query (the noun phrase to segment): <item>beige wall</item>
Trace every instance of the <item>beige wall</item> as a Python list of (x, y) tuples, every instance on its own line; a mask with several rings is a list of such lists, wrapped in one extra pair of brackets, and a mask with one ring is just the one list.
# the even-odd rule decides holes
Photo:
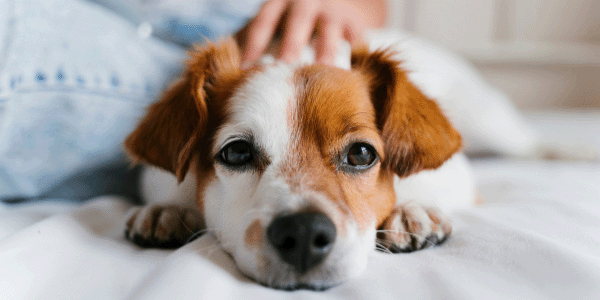
[(528, 109), (569, 108), (600, 108), (600, 0), (409, 0), (391, 0), (390, 25), (411, 32), (457, 51), (472, 61), (489, 81), (509, 94), (520, 107)]

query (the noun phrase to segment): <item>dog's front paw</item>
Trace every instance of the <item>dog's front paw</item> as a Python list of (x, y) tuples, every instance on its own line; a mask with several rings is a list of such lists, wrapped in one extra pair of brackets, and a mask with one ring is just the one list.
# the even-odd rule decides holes
[(186, 243), (190, 236), (200, 230), (204, 225), (202, 217), (199, 211), (194, 209), (175, 206), (169, 206), (149, 205), (134, 208), (126, 224), (125, 234), (126, 238), (138, 245), (144, 247), (167, 248), (176, 248)]
[(418, 250), (434, 245), (438, 245), (444, 242), (450, 234), (452, 230), (450, 221), (437, 209), (428, 207), (424, 207), (414, 202), (408, 202), (397, 206), (390, 215), (384, 222), (377, 234), (379, 246), (387, 249), (394, 253), (403, 252), (410, 252)]

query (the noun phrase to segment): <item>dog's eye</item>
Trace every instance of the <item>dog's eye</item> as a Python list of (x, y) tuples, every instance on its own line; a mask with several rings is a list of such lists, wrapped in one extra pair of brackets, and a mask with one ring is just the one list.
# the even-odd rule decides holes
[(350, 166), (359, 167), (366, 167), (372, 164), (375, 160), (377, 156), (375, 151), (372, 146), (365, 143), (357, 143), (352, 145), (349, 150), (347, 156), (347, 162)]
[(252, 161), (253, 157), (252, 150), (251, 146), (247, 143), (243, 141), (235, 141), (225, 146), (222, 150), (220, 156), (223, 162), (229, 165), (236, 166), (244, 165)]

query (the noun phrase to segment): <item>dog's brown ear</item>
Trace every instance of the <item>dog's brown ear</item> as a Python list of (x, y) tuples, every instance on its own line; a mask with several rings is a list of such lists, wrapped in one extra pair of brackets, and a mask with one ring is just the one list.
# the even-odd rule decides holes
[(353, 49), (351, 59), (352, 69), (357, 70), (363, 74), (369, 82), (372, 100), (376, 111), (378, 126), (382, 133), (386, 149), (386, 153), (384, 163), (402, 177), (407, 176), (418, 171), (437, 168), (461, 148), (461, 138), (459, 134), (453, 127), (435, 102), (428, 98), (415, 86), (408, 79), (405, 71), (401, 69), (399, 61), (393, 59), (394, 52), (389, 50), (378, 50), (371, 53), (364, 45)]
[(134, 131), (129, 135), (125, 142), (125, 146), (129, 153), (137, 160), (162, 168), (175, 174), (180, 182), (182, 181), (189, 167), (190, 161), (199, 142), (206, 140), (206, 133), (211, 111), (211, 90), (216, 82), (240, 75), (240, 57), (237, 45), (233, 39), (228, 39), (217, 44), (208, 43), (192, 52), (182, 79), (167, 90), (159, 101), (150, 106), (145, 116)]

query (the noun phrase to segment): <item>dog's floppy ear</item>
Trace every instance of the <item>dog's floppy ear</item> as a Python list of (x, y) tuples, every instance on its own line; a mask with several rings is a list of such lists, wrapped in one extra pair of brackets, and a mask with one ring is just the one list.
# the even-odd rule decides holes
[(386, 153), (384, 163), (402, 177), (407, 176), (418, 171), (437, 168), (461, 148), (461, 138), (459, 134), (452, 126), (436, 103), (428, 98), (415, 86), (408, 79), (405, 71), (400, 68), (400, 62), (393, 59), (394, 52), (389, 50), (378, 50), (371, 53), (364, 45), (353, 49), (351, 59), (352, 69), (359, 71), (366, 77), (370, 85), (370, 92), (377, 116), (378, 127), (381, 131), (386, 149)]
[(208, 43), (192, 52), (182, 79), (167, 90), (159, 101), (150, 106), (145, 116), (134, 131), (129, 135), (125, 142), (125, 146), (129, 153), (137, 160), (162, 168), (175, 174), (181, 183), (188, 169), (194, 151), (200, 141), (206, 140), (206, 132), (209, 121), (211, 108), (211, 89), (215, 83), (240, 74), (240, 57), (238, 47), (233, 39), (228, 39), (216, 44)]

